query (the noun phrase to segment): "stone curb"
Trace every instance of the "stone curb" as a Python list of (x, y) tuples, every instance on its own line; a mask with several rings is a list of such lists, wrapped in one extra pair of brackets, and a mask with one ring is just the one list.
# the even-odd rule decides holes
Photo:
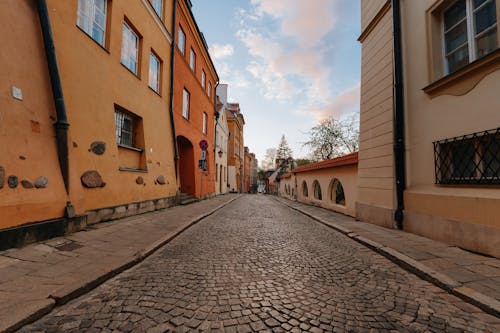
[(276, 198), (276, 200), (290, 208), (326, 226), (339, 232), (365, 246), (382, 255), (404, 269), (431, 283), (444, 290), (479, 308), (485, 312), (494, 316), (500, 319), (500, 302), (492, 298), (477, 291), (467, 287), (445, 275), (440, 273), (392, 248), (384, 246), (370, 239), (360, 236), (348, 229), (333, 222), (328, 222), (321, 218), (289, 204), (280, 198)]
[(48, 296), (47, 303), (41, 308), (36, 310), (25, 317), (17, 319), (4, 328), (0, 327), (0, 333), (9, 333), (14, 332), (22, 327), (39, 319), (51, 312), (56, 307), (62, 305), (94, 289), (111, 278), (136, 265), (144, 260), (155, 252), (160, 248), (174, 239), (188, 229), (227, 205), (240, 198), (241, 195), (238, 196), (220, 205), (206, 213), (198, 216), (193, 219), (186, 225), (178, 229), (171, 234), (160, 239), (145, 249), (136, 253), (134, 258), (117, 267), (102, 273), (96, 277), (77, 285), (63, 287)]

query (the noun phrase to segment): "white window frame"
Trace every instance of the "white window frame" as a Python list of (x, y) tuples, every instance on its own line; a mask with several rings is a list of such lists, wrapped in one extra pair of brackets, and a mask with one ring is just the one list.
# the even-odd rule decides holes
[[(465, 17), (467, 28), (467, 39), (469, 58), (469, 64), (483, 56), (479, 57), (477, 54), (477, 49), (476, 42), (477, 38), (486, 34), (492, 30), (497, 29), (497, 39), (498, 37), (498, 16), (497, 18), (497, 22), (480, 33), (481, 34), (476, 35), (475, 31), (474, 18), (474, 14), (490, 2), (494, 2), (496, 5), (496, 0), (488, 0), (475, 9), (473, 7), (473, 0), (455, 0), (441, 12), (441, 27), (442, 43), (443, 65), (445, 75), (451, 74), (447, 57), (449, 55), (463, 47), (465, 43), (457, 47), (453, 50), (447, 53), (446, 51), (445, 24), (444, 14), (459, 1), (466, 1), (466, 17)], [(453, 26), (446, 31), (450, 31), (463, 22), (464, 21), (459, 21)]]
[(185, 54), (186, 38), (185, 32), (184, 31), (181, 26), (179, 26), (178, 37), (178, 47), (180, 51), (183, 55)]
[[(116, 134), (117, 144), (120, 145), (130, 147), (134, 147), (135, 142), (135, 133), (136, 119), (127, 113), (115, 107), (115, 120)], [(129, 134), (130, 138), (130, 142), (123, 140), (123, 133)], [(130, 129), (124, 129), (124, 121), (127, 120), (130, 124)]]
[(195, 72), (196, 64), (196, 54), (193, 49), (192, 47), (190, 50), (190, 67), (193, 72)]
[[(154, 52), (150, 52), (149, 73), (149, 80), (148, 84), (151, 89), (158, 93), (159, 93), (160, 89), (161, 67), (161, 62)], [(152, 66), (153, 62), (155, 62), (155, 66)], [(155, 72), (156, 70), (156, 78), (155, 75), (154, 70)]]
[(207, 113), (203, 112), (203, 123), (202, 130), (203, 134), (207, 135), (207, 129), (208, 117)]
[[(78, 0), (77, 19), (77, 25), (88, 35), (95, 41), (99, 44), (104, 47), (106, 40), (107, 9), (107, 0)], [(93, 33), (94, 29), (99, 29), (102, 33), (102, 40), (97, 39)], [(104, 4), (104, 13), (96, 4), (96, 2), (100, 2)], [(103, 23), (99, 23), (98, 16), (101, 15), (103, 19)]]
[(204, 70), (202, 70), (201, 78), (201, 82), (202, 88), (204, 88), (205, 90), (206, 82), (206, 74)]
[(182, 111), (182, 115), (185, 119), (189, 119), (190, 98), (190, 94), (188, 90), (184, 88), (183, 91), (183, 96)]
[(163, 0), (151, 0), (151, 4), (156, 13), (159, 17), (163, 19)]
[[(140, 38), (138, 34), (125, 22), (123, 22), (122, 43), (121, 59), (121, 63), (132, 72), (137, 75), (139, 66), (139, 42)], [(135, 47), (135, 52), (132, 53), (126, 49), (129, 47)], [(128, 36), (129, 37), (135, 37), (135, 43), (130, 43)], [(130, 38), (130, 41), (132, 41), (132, 38)], [(133, 63), (136, 66), (132, 66)]]

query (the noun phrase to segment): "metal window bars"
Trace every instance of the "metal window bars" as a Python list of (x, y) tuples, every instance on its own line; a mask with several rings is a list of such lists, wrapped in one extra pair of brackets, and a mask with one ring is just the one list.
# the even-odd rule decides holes
[(120, 111), (115, 111), (115, 117), (116, 131), (117, 143), (123, 145), (134, 147), (134, 142), (133, 138), (134, 138), (133, 118), (125, 113)]
[(480, 185), (500, 185), (500, 128), (498, 128), (434, 142), (433, 141), (434, 148), (435, 170), (435, 184)]

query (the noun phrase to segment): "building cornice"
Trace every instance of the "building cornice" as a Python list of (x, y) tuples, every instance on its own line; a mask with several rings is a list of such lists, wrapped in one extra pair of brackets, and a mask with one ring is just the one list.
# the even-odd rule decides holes
[(159, 16), (156, 13), (150, 2), (147, 0), (142, 0), (143, 5), (144, 5), (160, 29), (167, 39), (170, 44), (173, 40), (172, 36), (168, 30), (165, 25), (161, 20)]
[(359, 42), (363, 43), (364, 41), (367, 37), (373, 30), (387, 13), (390, 11), (391, 7), (391, 2), (392, 1), (388, 0), (386, 2), (366, 27), (361, 34), (358, 39)]

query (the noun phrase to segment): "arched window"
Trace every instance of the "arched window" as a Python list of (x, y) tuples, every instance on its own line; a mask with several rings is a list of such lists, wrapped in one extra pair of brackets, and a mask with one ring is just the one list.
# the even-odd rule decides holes
[(318, 181), (316, 179), (313, 184), (314, 194), (314, 198), (318, 200), (322, 200), (322, 194), (320, 185)]
[(341, 183), (338, 179), (336, 179), (336, 178), (332, 180), (330, 187), (330, 200), (336, 203), (337, 204), (346, 206), (345, 205), (345, 196), (343, 187)]
[(302, 184), (302, 189), (304, 197), (308, 197), (308, 190), (307, 183), (304, 181)]

